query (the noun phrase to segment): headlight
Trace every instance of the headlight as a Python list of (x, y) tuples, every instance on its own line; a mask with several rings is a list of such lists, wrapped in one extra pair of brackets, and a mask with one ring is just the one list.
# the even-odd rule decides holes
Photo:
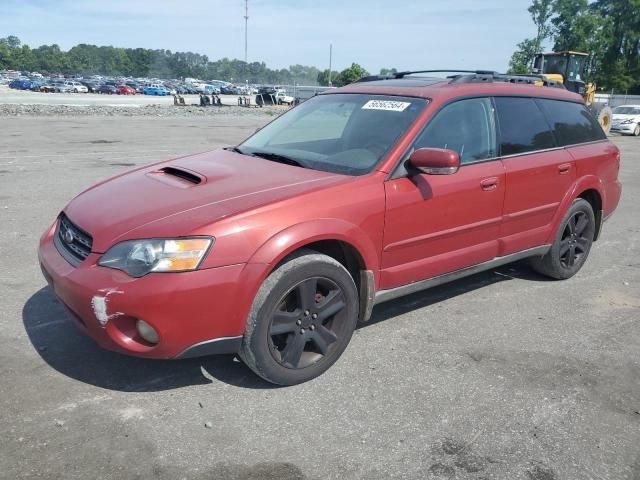
[(624, 120), (620, 123), (623, 124), (629, 124), (633, 123), (633, 120), (631, 119), (626, 119), (628, 120)]
[(127, 241), (117, 244), (108, 250), (100, 259), (98, 263), (101, 266), (122, 270), (133, 277), (141, 277), (151, 272), (171, 272), (188, 271), (197, 269), (213, 242), (213, 238), (179, 238), (177, 239), (156, 239)]

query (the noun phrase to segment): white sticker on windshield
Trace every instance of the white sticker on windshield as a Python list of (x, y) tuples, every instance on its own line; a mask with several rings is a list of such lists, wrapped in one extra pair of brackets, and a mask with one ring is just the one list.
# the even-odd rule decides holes
[(404, 111), (412, 103), (408, 102), (403, 102), (384, 100), (371, 100), (363, 105), (362, 109), (380, 110), (400, 112)]

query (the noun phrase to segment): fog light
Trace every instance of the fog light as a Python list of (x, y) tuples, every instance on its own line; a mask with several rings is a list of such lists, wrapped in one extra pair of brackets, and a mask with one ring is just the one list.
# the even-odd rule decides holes
[(152, 344), (157, 344), (159, 340), (158, 334), (155, 329), (143, 320), (137, 320), (136, 325), (137, 330), (140, 336), (146, 341)]

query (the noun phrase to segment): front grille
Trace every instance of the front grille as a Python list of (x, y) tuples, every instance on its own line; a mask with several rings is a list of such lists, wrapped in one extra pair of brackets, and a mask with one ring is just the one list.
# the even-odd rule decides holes
[(61, 213), (58, 220), (57, 230), (54, 239), (54, 243), (60, 254), (73, 265), (77, 265), (82, 261), (90, 254), (92, 246), (92, 237), (71, 222), (65, 214)]

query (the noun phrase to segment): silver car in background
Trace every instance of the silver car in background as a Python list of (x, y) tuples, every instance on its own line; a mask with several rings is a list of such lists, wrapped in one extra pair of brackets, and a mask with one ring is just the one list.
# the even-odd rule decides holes
[(613, 112), (611, 131), (627, 135), (640, 136), (640, 105), (624, 105), (613, 108)]

